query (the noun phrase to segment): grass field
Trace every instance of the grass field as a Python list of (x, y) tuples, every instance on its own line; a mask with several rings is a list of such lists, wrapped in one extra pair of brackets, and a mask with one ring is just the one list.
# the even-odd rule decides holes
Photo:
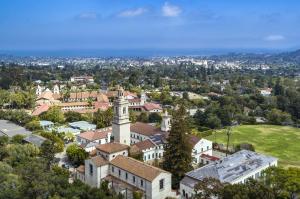
[[(250, 143), (254, 145), (256, 151), (276, 157), (279, 159), (279, 165), (286, 167), (293, 166), (300, 167), (300, 129), (290, 127), (270, 125), (241, 125), (243, 126), (238, 126), (232, 129), (232, 133), (230, 137), (230, 141), (229, 146), (233, 146), (240, 143)], [(205, 138), (220, 143), (226, 144), (227, 138), (225, 131), (221, 130), (216, 132), (216, 137), (214, 134), (210, 136)]]

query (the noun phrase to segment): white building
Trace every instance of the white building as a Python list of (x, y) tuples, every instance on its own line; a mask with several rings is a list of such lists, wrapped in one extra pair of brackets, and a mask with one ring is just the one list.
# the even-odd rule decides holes
[(180, 190), (181, 198), (191, 198), (194, 193), (194, 186), (199, 182), (205, 178), (213, 177), (221, 181), (219, 182), (226, 183), (234, 184), (241, 183), (245, 183), (247, 179), (252, 178), (256, 179), (259, 178), (264, 170), (272, 166), (277, 166), (277, 159), (273, 157), (260, 154), (250, 151), (246, 150), (242, 150), (219, 161), (207, 165), (203, 167), (199, 168), (187, 173), (180, 183)]
[(112, 161), (108, 161), (100, 156), (97, 156), (85, 161), (85, 167), (82, 166), (77, 169), (77, 178), (83, 181), (87, 184), (94, 187), (100, 187), (102, 181), (108, 181), (111, 188), (120, 193), (127, 194), (127, 198), (131, 198), (133, 191), (137, 190), (143, 193), (144, 197), (142, 198), (153, 199), (163, 199), (169, 196), (174, 198), (175, 194), (171, 189), (171, 173), (144, 163), (129, 157), (118, 155)]
[(166, 132), (167, 132), (171, 130), (171, 117), (169, 116), (167, 111), (165, 111), (164, 115), (162, 117), (161, 127), (161, 131)]
[(129, 112), (128, 108), (129, 104), (128, 100), (124, 98), (124, 91), (121, 87), (118, 90), (117, 98), (114, 102), (114, 115), (112, 127), (112, 132), (114, 139), (114, 141), (122, 144), (129, 145), (130, 145), (130, 127)]
[[(153, 125), (145, 123), (139, 122), (132, 124), (130, 129), (131, 133), (131, 144), (137, 148), (143, 154), (143, 158), (145, 162), (151, 161), (162, 158), (164, 153), (164, 147), (167, 142), (166, 140), (168, 135), (168, 133), (171, 129), (171, 118), (166, 111), (163, 117), (160, 129)], [(200, 139), (196, 136), (192, 135), (189, 135), (189, 142), (192, 147), (192, 156), (194, 165), (203, 164), (207, 164), (216, 159), (212, 156), (213, 146), (211, 141), (204, 139)], [(205, 154), (205, 156), (202, 155)]]
[(169, 196), (173, 197), (177, 195), (171, 191), (171, 174), (165, 171), (134, 159), (127, 157), (130, 141), (130, 124), (128, 112), (128, 101), (124, 99), (123, 90), (119, 88), (118, 93), (118, 97), (115, 102), (114, 115), (112, 130), (115, 142), (100, 145), (96, 146), (96, 156), (84, 161), (85, 165), (77, 168), (76, 177), (88, 185), (99, 188), (101, 184), (104, 180), (109, 182), (109, 186), (118, 193), (126, 194), (126, 198), (132, 198), (133, 191), (137, 190), (143, 193), (144, 198), (157, 199), (163, 199)]
[(156, 134), (158, 135), (150, 136), (149, 139), (143, 140), (145, 141), (138, 142), (132, 146), (132, 150), (138, 150), (133, 152), (135, 152), (142, 153), (143, 159), (144, 162), (151, 163), (155, 160), (157, 159), (158, 160), (162, 158), (164, 154), (164, 145), (166, 144), (166, 140), (165, 139), (161, 134)]
[(203, 154), (210, 156), (212, 156), (213, 146), (211, 141), (204, 139), (200, 139), (197, 137), (193, 135), (190, 135), (189, 138), (189, 142), (192, 146), (192, 153), (193, 163), (197, 165), (201, 163), (202, 164), (206, 164), (208, 163), (206, 159), (207, 158), (201, 157)]
[(266, 89), (261, 89), (260, 92), (261, 95), (266, 96), (266, 97), (271, 95), (272, 91), (272, 88), (264, 88)]
[(110, 127), (106, 128), (104, 128), (92, 131), (87, 131), (76, 135), (76, 139), (78, 144), (79, 145), (88, 152), (90, 152), (95, 149), (97, 145), (102, 144), (106, 144), (110, 142), (112, 128)]
[(128, 156), (128, 152), (129, 146), (117, 143), (107, 143), (109, 144), (98, 145), (96, 148), (97, 152), (97, 156), (100, 156), (109, 161), (113, 160), (115, 157), (119, 155)]
[(56, 85), (58, 84), (54, 85), (53, 89), (53, 93), (56, 94), (60, 94), (60, 89), (58, 85)]
[(45, 88), (43, 88), (39, 85), (37, 85), (36, 91), (36, 95), (39, 96), (41, 95), (44, 89)]

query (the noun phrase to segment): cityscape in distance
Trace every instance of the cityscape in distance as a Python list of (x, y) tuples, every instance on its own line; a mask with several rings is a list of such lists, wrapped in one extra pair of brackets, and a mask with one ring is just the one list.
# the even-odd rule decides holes
[(296, 199), (300, 198), (300, 25), (300, 2), (296, 0), (267, 0), (261, 1), (241, 0), (171, 0), (148, 1), (144, 0), (25, 0), (2, 0), (0, 7), (0, 199)]

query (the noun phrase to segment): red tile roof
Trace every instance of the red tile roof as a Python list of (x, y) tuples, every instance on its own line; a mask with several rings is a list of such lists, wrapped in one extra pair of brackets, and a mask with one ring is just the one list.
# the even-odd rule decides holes
[(134, 175), (138, 176), (151, 182), (160, 174), (163, 173), (168, 173), (168, 172), (153, 166), (149, 165), (145, 163), (132, 158), (120, 155), (119, 155), (109, 163), (112, 165), (122, 169), (131, 173)]
[(213, 156), (212, 156), (205, 154), (201, 154), (201, 157), (207, 159), (211, 160), (212, 161), (216, 161), (220, 159), (220, 158)]
[(108, 134), (112, 132), (112, 128), (108, 128), (104, 129), (100, 129), (93, 131), (87, 131), (79, 134), (78, 137), (83, 138), (90, 141), (98, 140), (102, 139), (107, 138)]
[(128, 99), (129, 103), (140, 103), (142, 101), (138, 98), (133, 98), (135, 99)]
[(162, 131), (158, 128), (149, 124), (140, 122), (135, 122), (137, 123), (131, 124), (130, 129), (131, 132), (133, 132), (147, 136), (155, 135), (156, 134), (161, 132)]
[(117, 143), (106, 143), (108, 144), (103, 144), (96, 146), (96, 149), (100, 151), (102, 151), (109, 154), (118, 152), (126, 150), (130, 149), (129, 148), (129, 146)]
[(134, 146), (136, 146), (140, 151), (148, 149), (153, 148), (156, 146), (150, 139), (146, 139), (146, 140), (139, 142), (133, 145)]
[(96, 157), (92, 157), (91, 160), (94, 164), (95, 163), (96, 166), (98, 167), (108, 164), (109, 162), (100, 156), (94, 156)]
[(100, 109), (101, 110), (105, 111), (106, 110), (110, 107), (109, 103), (103, 102), (95, 102), (93, 103), (96, 110)]
[(157, 109), (159, 110), (163, 110), (162, 109), (161, 105), (153, 103), (146, 103), (145, 105), (144, 103), (145, 110), (149, 111)]
[(33, 116), (37, 116), (43, 113), (44, 112), (48, 111), (50, 107), (49, 105), (45, 104), (44, 104), (40, 106), (35, 109), (32, 113)]

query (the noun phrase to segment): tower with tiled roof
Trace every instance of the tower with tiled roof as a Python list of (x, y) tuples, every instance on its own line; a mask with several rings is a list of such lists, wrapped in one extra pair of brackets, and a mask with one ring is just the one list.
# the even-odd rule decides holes
[(169, 116), (167, 111), (165, 111), (164, 115), (162, 117), (161, 127), (161, 131), (167, 132), (171, 130), (171, 117)]
[(127, 99), (125, 99), (124, 95), (124, 91), (120, 86), (118, 89), (117, 99), (114, 102), (114, 114), (112, 128), (112, 132), (114, 139), (114, 141), (119, 143), (121, 144), (130, 145), (130, 126), (129, 113), (128, 106), (129, 108), (129, 103)]

